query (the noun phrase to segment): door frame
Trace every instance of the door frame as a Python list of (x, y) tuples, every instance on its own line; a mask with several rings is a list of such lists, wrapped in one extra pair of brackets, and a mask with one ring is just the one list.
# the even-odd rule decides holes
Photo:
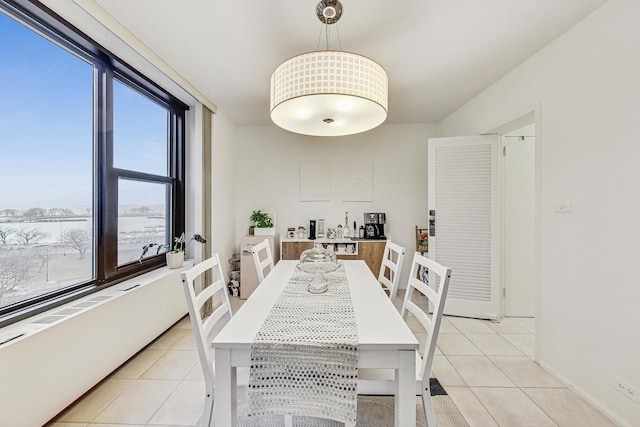
[[(534, 123), (535, 127), (534, 150), (534, 217), (534, 263), (535, 327), (535, 351), (534, 360), (540, 360), (541, 334), (542, 330), (541, 325), (543, 315), (542, 306), (541, 273), (541, 253), (542, 248), (541, 223), (542, 216), (541, 209), (541, 184), (542, 174), (541, 170), (542, 136), (542, 105), (539, 103), (534, 106), (523, 110), (498, 122), (481, 134), (498, 134), (503, 135), (529, 124)], [(504, 253), (500, 257), (501, 271), (504, 265)], [(501, 288), (505, 287), (503, 281), (505, 275), (501, 274)], [(501, 245), (501, 252), (505, 246)], [(501, 230), (503, 225), (501, 220)]]

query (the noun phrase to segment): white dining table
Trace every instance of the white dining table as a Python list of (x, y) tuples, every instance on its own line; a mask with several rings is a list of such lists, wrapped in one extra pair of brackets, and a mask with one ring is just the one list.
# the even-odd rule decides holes
[[(352, 300), (358, 335), (358, 368), (382, 368), (395, 369), (395, 426), (416, 426), (416, 385), (415, 351), (418, 347), (418, 342), (364, 261), (343, 260)], [(251, 345), (274, 304), (287, 284), (296, 266), (298, 261), (283, 260), (279, 262), (249, 298), (212, 341), (215, 360), (214, 420), (216, 426), (237, 426), (237, 367), (249, 367), (251, 358)]]

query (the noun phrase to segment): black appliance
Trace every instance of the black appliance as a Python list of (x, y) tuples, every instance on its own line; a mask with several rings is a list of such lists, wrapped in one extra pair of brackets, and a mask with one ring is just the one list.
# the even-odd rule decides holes
[(316, 238), (316, 221), (315, 219), (311, 219), (309, 223), (309, 228), (308, 239), (311, 240), (315, 240)]
[(386, 222), (386, 213), (365, 213), (364, 216), (365, 239), (382, 239), (386, 238), (384, 230), (384, 225)]

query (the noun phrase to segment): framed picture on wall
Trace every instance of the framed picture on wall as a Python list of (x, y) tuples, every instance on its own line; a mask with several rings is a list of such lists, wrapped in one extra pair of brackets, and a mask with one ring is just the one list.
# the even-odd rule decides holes
[(331, 198), (331, 166), (330, 162), (316, 161), (310, 161), (306, 162), (300, 162), (300, 201), (329, 201)]
[(342, 201), (372, 201), (373, 189), (373, 166), (372, 162), (362, 161), (356, 161), (352, 162), (346, 162), (342, 164)]

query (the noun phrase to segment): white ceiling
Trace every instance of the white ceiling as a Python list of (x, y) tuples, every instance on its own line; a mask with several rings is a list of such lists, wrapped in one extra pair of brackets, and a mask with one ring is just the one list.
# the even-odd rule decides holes
[[(342, 50), (355, 52), (374, 59), (386, 69), (389, 77), (389, 115), (386, 123), (426, 123), (439, 121), (545, 46), (608, 0), (341, 0), (345, 11), (338, 25)], [(269, 86), (271, 73), (284, 60), (301, 53), (316, 50), (322, 24), (315, 15), (316, 0), (286, 0), (277, 2), (249, 0), (222, 1), (218, 0), (94, 0), (103, 8), (215, 104), (237, 125), (269, 124)]]

